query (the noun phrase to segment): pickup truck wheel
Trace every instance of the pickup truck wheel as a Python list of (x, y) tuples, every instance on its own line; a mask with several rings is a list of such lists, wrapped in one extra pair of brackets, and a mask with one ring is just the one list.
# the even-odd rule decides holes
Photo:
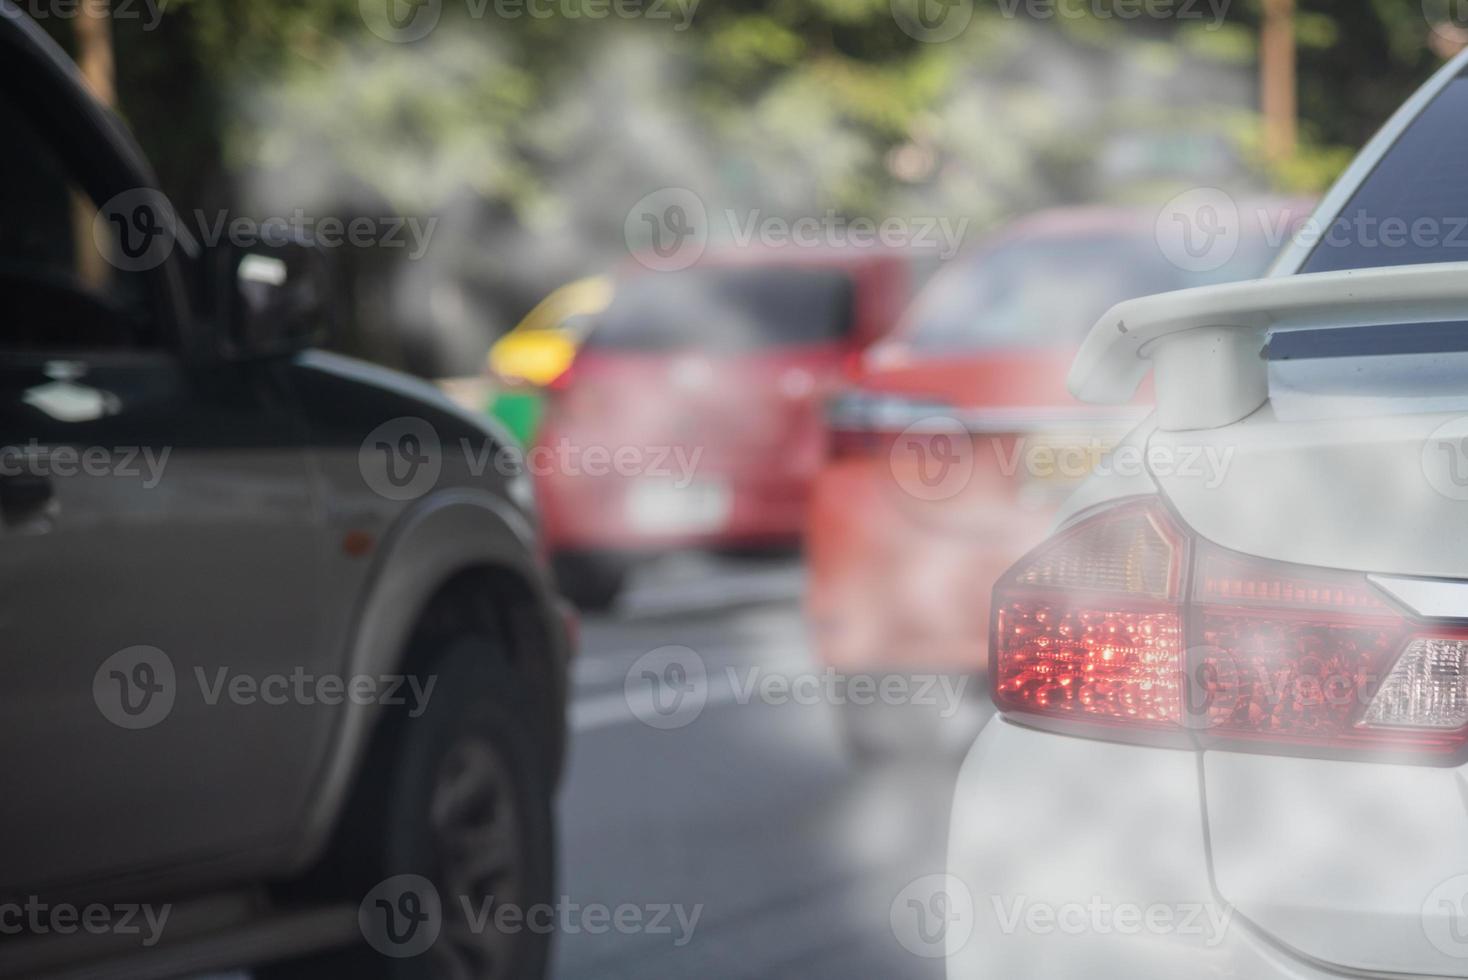
[(560, 591), (579, 609), (586, 612), (605, 612), (610, 610), (623, 590), (631, 570), (631, 559), (615, 555), (591, 553), (560, 553), (553, 558), (553, 566)]
[(360, 901), (359, 923), (367, 944), (277, 971), (265, 971), (261, 977), (357, 977), (396, 980), (529, 980), (545, 976), (550, 952), (554, 878), (552, 804), (548, 764), (536, 734), (542, 731), (529, 688), (496, 654), (490, 640), (457, 640), (419, 672), (421, 683), (435, 685), (419, 718), (401, 714), (391, 720), (394, 738), (378, 793), (355, 803), (380, 806), (375, 840), (358, 840), (352, 852), (373, 855), (372, 872), (352, 899)]

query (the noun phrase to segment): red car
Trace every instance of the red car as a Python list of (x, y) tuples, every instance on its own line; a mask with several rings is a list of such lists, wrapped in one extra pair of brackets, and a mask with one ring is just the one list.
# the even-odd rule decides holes
[[(1165, 259), (1156, 240), (1154, 212), (1089, 207), (1045, 212), (1019, 221), (941, 271), (920, 294), (891, 337), (867, 353), (860, 379), (830, 402), (831, 452), (813, 487), (807, 543), (810, 577), (807, 607), (819, 658), (845, 675), (934, 672), (976, 676), (986, 661), (989, 583), (1047, 532), (1054, 510), (1095, 465), (1123, 465), (1103, 455), (1146, 409), (1099, 412), (1074, 400), (1065, 388), (1066, 372), (1084, 332), (1114, 303), (1130, 297), (1262, 274), (1273, 253), (1267, 234), (1244, 235), (1231, 262), (1207, 274), (1185, 272)], [(873, 729), (846, 712), (847, 734), (857, 749), (881, 748), (861, 742), (889, 738), (890, 721)], [(1305, 206), (1265, 201), (1254, 212), (1274, 215), (1285, 230), (1309, 214)]]
[(536, 480), (546, 536), (564, 592), (585, 609), (605, 608), (613, 602), (636, 559), (671, 549), (701, 547), (736, 550), (781, 549), (798, 545), (805, 520), (810, 484), (824, 457), (823, 404), (840, 381), (849, 376), (864, 350), (890, 330), (909, 296), (907, 261), (889, 252), (819, 252), (791, 249), (713, 254), (686, 271), (629, 273), (618, 280), (610, 307), (602, 314), (565, 375), (550, 385), (551, 399), (528, 462)]

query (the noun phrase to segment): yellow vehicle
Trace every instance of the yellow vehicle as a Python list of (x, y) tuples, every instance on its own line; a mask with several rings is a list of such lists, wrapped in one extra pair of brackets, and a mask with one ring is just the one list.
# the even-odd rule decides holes
[(532, 309), (517, 326), (498, 340), (489, 352), (489, 367), (494, 374), (507, 381), (528, 383), (537, 387), (546, 385), (566, 369), (591, 325), (590, 318), (604, 311), (610, 302), (613, 290), (612, 280), (606, 276), (594, 276), (572, 282), (553, 291)]
[(500, 420), (525, 445), (531, 442), (541, 414), (544, 397), (540, 389), (561, 375), (568, 367), (591, 328), (595, 316), (605, 310), (612, 298), (613, 282), (607, 275), (580, 279), (556, 289), (535, 306), (516, 326), (493, 345), (488, 356), (489, 371), (499, 385), (486, 410)]

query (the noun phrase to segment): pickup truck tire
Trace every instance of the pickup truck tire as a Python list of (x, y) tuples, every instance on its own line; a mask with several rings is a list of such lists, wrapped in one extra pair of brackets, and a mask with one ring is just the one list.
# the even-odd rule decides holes
[[(363, 773), (372, 791), (355, 794), (350, 806), (372, 808), (367, 814), (348, 814), (337, 861), (349, 854), (355, 867), (342, 873), (360, 903), (358, 921), (366, 943), (302, 961), (268, 967), (257, 974), (263, 979), (348, 977), (393, 980), (532, 980), (546, 975), (555, 915), (551, 772), (536, 734), (542, 730), (529, 686), (503, 661), (487, 638), (465, 638), (453, 642), (417, 672), (422, 683), (434, 682), (425, 707), (415, 719), (405, 708), (387, 720), (388, 751), (373, 754), (366, 765), (386, 765), (385, 774)], [(398, 911), (410, 911), (420, 923), (406, 929)]]
[(561, 592), (581, 611), (598, 613), (610, 610), (622, 592), (631, 571), (632, 560), (624, 556), (600, 553), (558, 553), (553, 560), (553, 567)]

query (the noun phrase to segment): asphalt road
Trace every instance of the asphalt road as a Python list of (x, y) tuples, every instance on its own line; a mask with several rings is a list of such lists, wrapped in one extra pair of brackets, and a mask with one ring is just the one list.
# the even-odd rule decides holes
[[(558, 939), (555, 975), (563, 980), (630, 978), (942, 977), (936, 944), (924, 948), (903, 920), (902, 889), (921, 876), (942, 872), (952, 774), (950, 761), (857, 764), (846, 750), (831, 697), (782, 697), (779, 679), (820, 674), (805, 639), (798, 598), (803, 575), (797, 564), (701, 563), (692, 560), (652, 569), (635, 587), (619, 617), (586, 620), (571, 715), (575, 738), (561, 802), (561, 892), (570, 910)], [(689, 701), (645, 699), (648, 686), (670, 677), (693, 694)], [(624, 928), (606, 928), (579, 911), (594, 904), (624, 911)], [(651, 928), (658, 908), (664, 910), (663, 928)], [(702, 669), (699, 686), (685, 677)]]

